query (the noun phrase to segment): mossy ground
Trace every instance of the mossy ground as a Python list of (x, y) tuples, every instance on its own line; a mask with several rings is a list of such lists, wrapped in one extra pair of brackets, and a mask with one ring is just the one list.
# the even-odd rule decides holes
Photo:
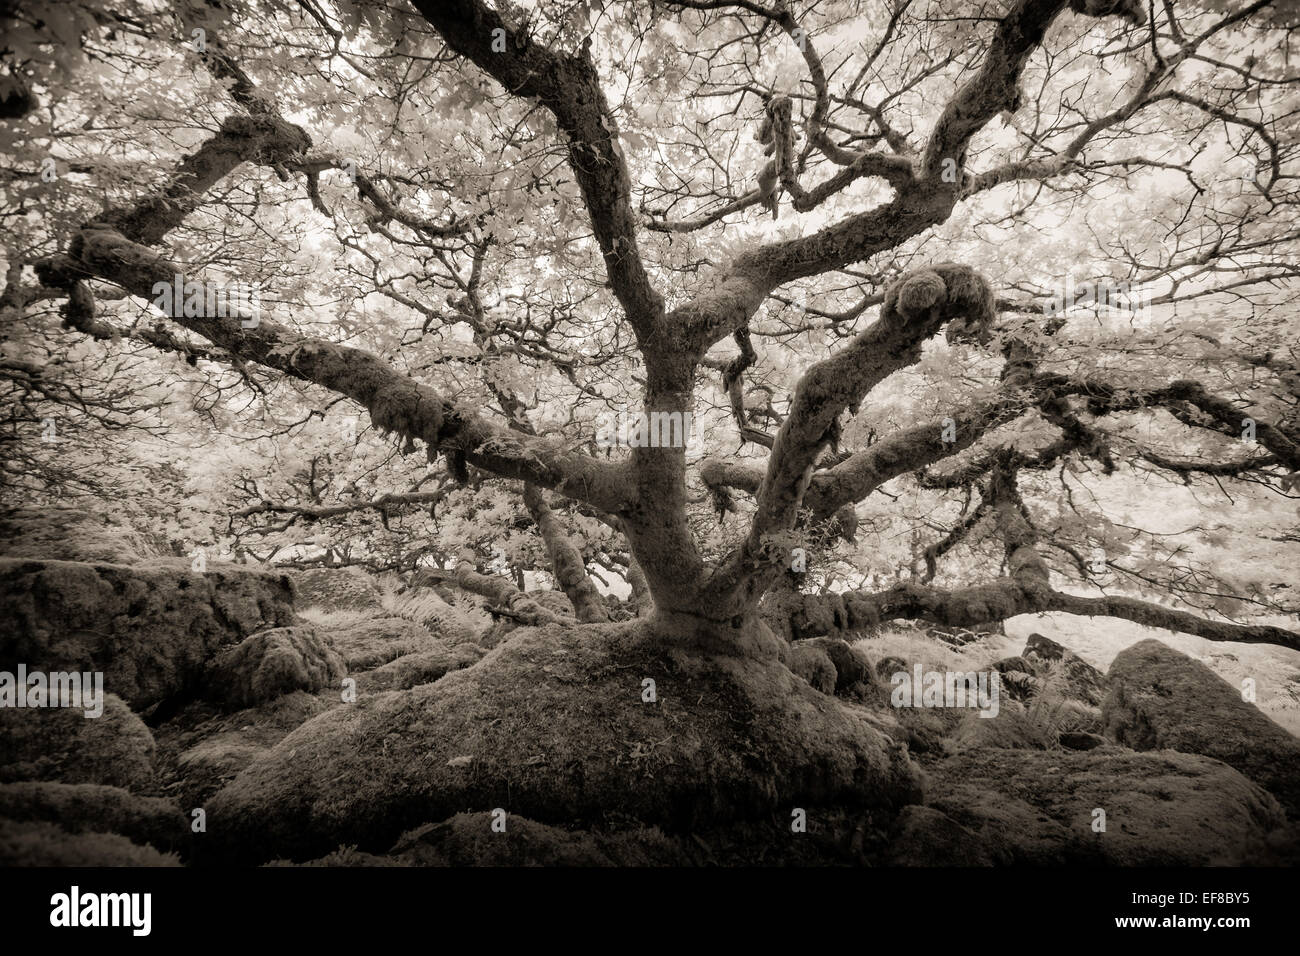
[[(1014, 657), (1018, 641), (994, 634), (956, 650), (911, 631), (881, 631), (853, 645), (816, 637), (767, 658), (711, 653), (652, 630), (649, 622), (498, 628), (435, 595), (407, 593), (351, 575), (338, 606), (307, 608), (326, 658), (341, 650), (355, 680), (356, 700), (340, 694), (334, 666), (324, 681), (262, 681), (263, 691), (205, 702), (202, 664), (237, 656), (231, 636), (265, 621), (262, 596), (282, 621), (286, 588), (275, 576), (218, 572), (238, 585), (232, 594), (197, 593), (226, 633), (211, 648), (163, 662), (186, 677), (170, 711), (144, 708), (153, 731), (123, 701), (110, 696), (102, 721), (62, 712), (0, 714), (0, 735), (9, 752), (0, 789), (0, 858), (18, 864), (137, 864), (212, 863), (308, 862), (320, 866), (383, 865), (1162, 864), (1293, 863), (1300, 853), (1300, 831), (1263, 787), (1284, 790), (1296, 776), (1284, 761), (1220, 763), (1233, 755), (1254, 718), (1221, 717), (1246, 706), (1220, 681), (1218, 697), (1189, 692), (1171, 709), (1149, 690), (1153, 681), (1205, 683), (1205, 670), (1163, 646), (1121, 654), (1111, 675)], [(996, 718), (980, 718), (969, 708), (894, 708), (888, 675), (920, 664), (927, 670), (1000, 670), (1009, 683)], [(155, 558), (138, 568), (65, 564), (52, 570), (105, 595), (95, 607), (172, 593), (156, 581), (180, 581), (187, 572), (175, 562)], [(1104, 740), (1101, 708), (1082, 698), (1116, 680)], [(1270, 723), (1274, 752), (1292, 754), (1296, 740)], [(207, 833), (189, 834), (187, 814), (201, 806), (208, 814)], [(85, 596), (52, 597), (55, 624)], [(189, 593), (157, 604), (162, 616), (184, 614)], [(1090, 828), (1093, 804), (1107, 810), (1110, 828), (1102, 835)], [(1135, 753), (1115, 741), (1141, 747), (1175, 745), (1181, 752)], [(1068, 734), (1091, 735), (1087, 753), (1069, 749)], [(318, 582), (318, 603), (333, 595), (328, 574)], [(505, 832), (491, 826), (503, 811)]]

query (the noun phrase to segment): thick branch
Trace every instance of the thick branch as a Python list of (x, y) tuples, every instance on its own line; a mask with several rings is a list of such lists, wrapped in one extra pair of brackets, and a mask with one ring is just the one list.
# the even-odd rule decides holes
[[(169, 314), (179, 324), (221, 347), (237, 359), (260, 364), (350, 397), (367, 408), (377, 428), (425, 441), (431, 449), (448, 448), (459, 450), (471, 464), (500, 476), (530, 481), (615, 514), (625, 510), (630, 498), (624, 469), (572, 451), (552, 440), (523, 435), (497, 426), (443, 398), (438, 392), (400, 373), (370, 352), (302, 335), (267, 318), (247, 319), (184, 315), (184, 303), (172, 295)], [(190, 278), (181, 266), (107, 228), (83, 229), (70, 246), (70, 255), (44, 260), (37, 268), (44, 284), (64, 286), (79, 276), (96, 276), (116, 283), (134, 295), (150, 300), (159, 298), (155, 286), (172, 288), (178, 277), (182, 284)]]
[[(571, 56), (533, 43), (526, 28), (515, 29), (479, 0), (415, 0), (415, 6), (454, 51), (468, 58), (503, 85), (511, 94), (540, 101), (553, 115), (568, 137), (569, 160), (588, 208), (612, 288), (634, 329), (643, 340), (651, 338), (663, 310), (662, 299), (652, 286), (641, 259), (636, 238), (636, 218), (631, 208), (631, 182), (613, 119), (600, 84), (600, 79), (587, 49)], [(505, 49), (499, 52), (492, 48), (503, 40)]]
[(311, 146), (310, 137), (300, 128), (270, 114), (247, 116), (235, 114), (226, 119), (220, 131), (182, 161), (165, 189), (132, 206), (107, 210), (98, 220), (116, 229), (129, 240), (147, 245), (156, 244), (200, 205), (206, 191), (244, 162), (268, 166), (282, 165), (296, 159)]
[(445, 578), (450, 580), (463, 589), (487, 598), (493, 613), (511, 618), (524, 625), (541, 625), (557, 623), (561, 620), (557, 615), (535, 602), (504, 577), (479, 573), (469, 563), (462, 563), (451, 573), (424, 571), (423, 576), (425, 581), (433, 581)]
[(889, 288), (878, 321), (836, 355), (813, 366), (798, 384), (789, 413), (776, 438), (762, 484), (757, 493), (756, 514), (745, 541), (708, 582), (706, 604), (723, 609), (733, 600), (746, 604), (765, 589), (787, 556), (768, 539), (772, 534), (793, 528), (821, 451), (837, 437), (839, 416), (847, 407), (855, 407), (882, 379), (920, 358), (922, 342), (946, 324), (966, 330), (986, 330), (995, 317), (993, 292), (985, 279), (966, 266), (946, 263), (908, 273)]
[(1189, 613), (1126, 597), (1081, 597), (1050, 589), (1031, 592), (1019, 586), (1013, 579), (1004, 578), (990, 584), (948, 591), (907, 583), (882, 592), (864, 593), (782, 595), (779, 610), (781, 622), (794, 638), (873, 628), (890, 619), (921, 619), (951, 626), (964, 626), (1001, 621), (1016, 615), (1056, 611), (1079, 615), (1112, 617), (1219, 641), (1272, 644), (1300, 650), (1300, 634), (1269, 625), (1243, 625), (1204, 619)]
[(552, 571), (558, 584), (573, 604), (580, 622), (590, 623), (607, 621), (609, 611), (587, 572), (582, 554), (547, 503), (541, 490), (530, 484), (525, 484), (523, 494), (524, 503), (535, 522), (545, 545)]
[(830, 441), (837, 418), (847, 407), (854, 407), (885, 377), (919, 359), (922, 343), (946, 324), (960, 318), (968, 325), (986, 327), (993, 319), (993, 295), (988, 283), (971, 268), (954, 264), (942, 264), (907, 274), (888, 290), (878, 321), (842, 351), (812, 367), (798, 384), (789, 414), (776, 438), (764, 482), (759, 491), (754, 535), (761, 535), (775, 529), (790, 527), (811, 477), (811, 470), (822, 448)]

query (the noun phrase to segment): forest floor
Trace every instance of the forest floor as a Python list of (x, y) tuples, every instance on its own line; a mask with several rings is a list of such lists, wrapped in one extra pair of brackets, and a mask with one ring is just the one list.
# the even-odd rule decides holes
[[(105, 696), (101, 721), (59, 707), (0, 708), (0, 863), (29, 864), (617, 865), (667, 864), (1028, 865), (1293, 864), (1300, 856), (1300, 654), (1270, 646), (1215, 643), (1108, 621), (1046, 616), (1010, 620), (1004, 634), (966, 635), (954, 645), (916, 627), (798, 641), (770, 660), (710, 656), (656, 645), (637, 621), (581, 626), (559, 592), (529, 592), (561, 620), (541, 628), (515, 626), (467, 598), (351, 571), (276, 572), (97, 550), (83, 537), (81, 553), (37, 547), (0, 560), (0, 616), (13, 625), (0, 640), (0, 659), (25, 661), (28, 670), (103, 672)], [(964, 674), (986, 678), (998, 697), (942, 698), (942, 681)], [(898, 697), (913, 676), (937, 677), (940, 697)]]

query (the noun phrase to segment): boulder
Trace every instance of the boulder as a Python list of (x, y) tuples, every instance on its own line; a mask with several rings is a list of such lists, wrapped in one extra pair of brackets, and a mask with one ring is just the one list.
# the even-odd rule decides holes
[(105, 693), (102, 716), (87, 718), (82, 710), (69, 708), (0, 708), (0, 783), (32, 780), (100, 784), (134, 790), (149, 788), (155, 781), (154, 761), (155, 743), (147, 726), (115, 695)]
[(907, 661), (900, 657), (894, 656), (887, 656), (878, 661), (875, 666), (875, 673), (879, 680), (888, 686), (894, 674), (901, 672), (911, 673), (911, 668)]
[(1014, 656), (999, 660), (992, 665), (993, 669), (1004, 675), (1011, 673), (1035, 674), (1036, 670), (1034, 666), (1022, 656)]
[(1029, 662), (1036, 672), (1045, 663), (1064, 660), (1072, 653), (1062, 645), (1039, 633), (1034, 632), (1028, 636), (1025, 647), (1020, 657)]
[[(624, 624), (522, 628), (476, 665), (407, 691), (359, 696), (357, 703), (336, 707), (301, 726), (209, 801), (209, 834), (203, 845), (222, 860), (311, 859), (347, 844), (366, 852), (383, 852), (407, 829), (465, 811), (487, 812), (497, 808), (549, 825), (575, 826), (629, 818), (670, 831), (694, 831), (712, 824), (790, 814), (790, 807), (895, 808), (919, 800), (921, 777), (904, 750), (843, 703), (814, 690), (774, 659), (701, 657), (653, 639), (637, 621)], [(643, 679), (656, 681), (657, 701), (643, 701)]]
[(1252, 866), (1269, 866), (1292, 867), (1300, 866), (1300, 823), (1289, 823), (1286, 827), (1273, 831), (1269, 834), (1257, 853), (1252, 854), (1250, 862)]
[(179, 866), (181, 861), (173, 854), (164, 854), (151, 847), (139, 845), (120, 835), (100, 832), (71, 832), (52, 823), (36, 821), (22, 822), (0, 819), (0, 866), (15, 867), (66, 867)]
[(46, 505), (39, 508), (8, 509), (0, 512), (0, 553), (7, 557), (33, 558), (100, 563), (129, 564), (169, 555), (170, 551), (160, 537), (139, 532), (115, 516), (78, 508)]
[(1099, 706), (1106, 693), (1106, 677), (1097, 669), (1063, 646), (1040, 634), (1034, 633), (1029, 636), (1021, 658), (1029, 662), (1038, 676), (1042, 677), (1055, 667), (1059, 669), (1065, 693), (1094, 706)]
[(835, 694), (837, 682), (837, 673), (830, 657), (824, 649), (806, 642), (798, 642), (792, 646), (789, 658), (790, 670), (805, 680), (813, 687), (825, 694)]
[(176, 804), (164, 799), (138, 796), (116, 787), (88, 784), (69, 784), (42, 782), (0, 784), (0, 818), (20, 823), (35, 821), (55, 823), (71, 833), (96, 832), (121, 834), (137, 844), (147, 844), (163, 852), (179, 852), (188, 846), (191, 834), (187, 820)]
[(883, 836), (873, 814), (819, 808), (806, 810), (806, 831), (794, 832), (791, 828), (792, 812), (756, 820), (719, 821), (705, 829), (682, 833), (620, 820), (617, 826), (594, 825), (578, 828), (542, 823), (516, 814), (462, 813), (438, 824), (427, 824), (403, 834), (384, 859), (412, 866), (758, 866), (865, 865)]
[(818, 637), (798, 642), (793, 646), (807, 645), (817, 647), (826, 653), (836, 672), (834, 693), (844, 693), (852, 691), (861, 684), (868, 684), (874, 681), (870, 663), (864, 655), (847, 642), (841, 639), (829, 637)]
[[(1251, 862), (1268, 835), (1285, 821), (1282, 809), (1272, 796), (1224, 763), (1202, 756), (1165, 751), (1137, 753), (1110, 746), (1088, 752), (987, 749), (971, 750), (932, 767), (928, 804), (977, 836), (995, 864), (1165, 866), (1239, 865)], [(1105, 832), (1093, 830), (1097, 809), (1105, 812)]]
[(300, 610), (310, 608), (328, 612), (347, 611), (372, 611), (378, 614), (385, 613), (382, 601), (382, 593), (371, 577), (359, 568), (348, 568), (335, 569), (317, 569), (289, 571), (295, 587), (297, 606)]
[(1098, 734), (1088, 732), (1073, 731), (1060, 734), (1058, 740), (1062, 747), (1068, 749), (1082, 751), (1092, 750), (1107, 744), (1106, 738)]
[(250, 636), (237, 645), (222, 652), (209, 665), (204, 676), (204, 696), (231, 709), (254, 707), (294, 691), (315, 692), (338, 685), (347, 671), (342, 658), (333, 648), (319, 638), (311, 627), (299, 625), (272, 629)]
[(189, 562), (159, 560), (147, 565), (88, 564), (83, 562), (0, 559), (0, 654), (0, 661), (24, 662), (29, 671), (103, 671), (105, 687), (139, 710), (194, 690), (207, 663), (221, 649), (263, 629), (293, 622), (292, 586), (285, 576), (230, 565), (208, 564), (206, 572), (191, 572)]
[(1107, 675), (1112, 687), (1103, 705), (1104, 733), (1116, 741), (1137, 750), (1168, 749), (1214, 757), (1233, 767), (1274, 794), (1292, 817), (1300, 818), (1300, 741), (1242, 698), (1242, 692), (1225, 682), (1205, 665), (1155, 640), (1144, 640), (1122, 651), (1114, 660)]

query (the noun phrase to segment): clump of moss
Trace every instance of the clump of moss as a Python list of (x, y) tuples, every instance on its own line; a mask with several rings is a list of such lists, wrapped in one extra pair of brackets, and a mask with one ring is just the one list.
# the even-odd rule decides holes
[(342, 658), (330, 645), (320, 639), (311, 627), (295, 626), (267, 630), (252, 636), (217, 656), (209, 665), (205, 675), (205, 697), (233, 708), (256, 706), (297, 690), (313, 692), (338, 684), (347, 671)]
[(798, 642), (791, 648), (788, 664), (792, 672), (799, 676), (811, 686), (825, 694), (834, 694), (836, 686), (837, 672), (828, 654), (820, 647), (804, 642)]

